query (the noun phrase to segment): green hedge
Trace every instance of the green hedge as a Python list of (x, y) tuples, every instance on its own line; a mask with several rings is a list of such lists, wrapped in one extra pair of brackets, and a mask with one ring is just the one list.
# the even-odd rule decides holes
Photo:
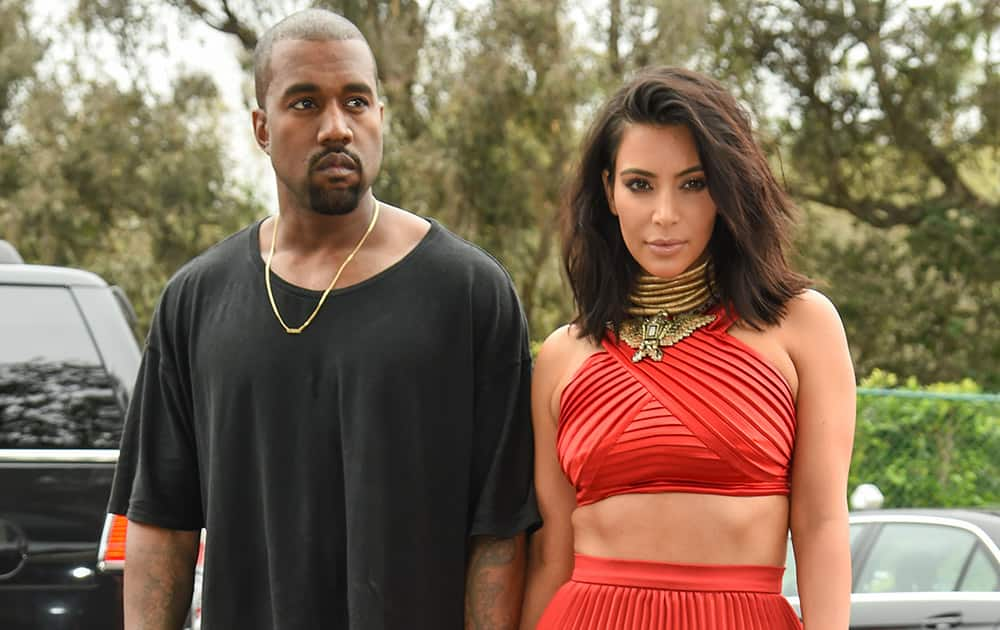
[[(994, 399), (976, 397), (982, 389), (971, 380), (922, 386), (913, 379), (902, 381), (893, 374), (876, 370), (861, 382), (857, 408), (857, 424), (854, 451), (849, 481), (850, 491), (862, 483), (875, 483), (886, 497), (884, 507), (963, 506), (1000, 505), (1000, 404)], [(906, 396), (865, 394), (864, 389), (891, 389), (906, 391)], [(966, 394), (966, 400), (941, 399), (940, 394)], [(919, 392), (927, 393), (926, 397), (913, 396)]]

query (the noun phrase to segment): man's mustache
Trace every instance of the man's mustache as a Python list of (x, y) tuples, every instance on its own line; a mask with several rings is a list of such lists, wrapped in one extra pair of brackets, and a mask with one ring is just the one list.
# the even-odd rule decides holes
[(309, 171), (324, 168), (335, 165), (347, 166), (356, 170), (360, 170), (361, 164), (360, 157), (345, 147), (335, 147), (313, 155), (309, 161)]

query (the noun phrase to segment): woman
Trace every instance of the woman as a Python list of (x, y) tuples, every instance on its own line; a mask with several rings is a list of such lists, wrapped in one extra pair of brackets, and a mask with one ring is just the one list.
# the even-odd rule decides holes
[(846, 629), (849, 615), (850, 567), (846, 488), (854, 424), (854, 375), (843, 328), (835, 308), (785, 263), (792, 209), (752, 136), (748, 115), (717, 82), (695, 73), (670, 67), (644, 70), (607, 102), (589, 133), (564, 215), (564, 261), (579, 313), (573, 323), (552, 333), (538, 353), (533, 383), (536, 484), (544, 525), (532, 538), (522, 629), (700, 629), (780, 630), (802, 626), (780, 591), (789, 529), (797, 560), (799, 590), (805, 630)]

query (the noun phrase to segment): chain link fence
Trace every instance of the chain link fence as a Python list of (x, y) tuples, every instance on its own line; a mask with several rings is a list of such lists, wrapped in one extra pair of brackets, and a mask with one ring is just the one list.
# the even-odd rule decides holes
[(922, 386), (913, 380), (902, 381), (893, 375), (876, 370), (860, 384), (858, 391), (856, 435), (849, 484), (851, 493), (861, 484), (875, 484), (884, 496), (883, 507), (954, 507), (987, 506), (1000, 508), (1000, 394), (982, 392), (978, 385), (971, 380)]

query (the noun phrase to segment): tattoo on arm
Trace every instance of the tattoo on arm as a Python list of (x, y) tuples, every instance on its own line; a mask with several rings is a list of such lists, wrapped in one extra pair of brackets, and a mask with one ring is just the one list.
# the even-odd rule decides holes
[(516, 630), (519, 619), (524, 587), (525, 557), (525, 543), (524, 534), (511, 538), (477, 537), (473, 539), (467, 570), (465, 606), (466, 613), (465, 630)]

